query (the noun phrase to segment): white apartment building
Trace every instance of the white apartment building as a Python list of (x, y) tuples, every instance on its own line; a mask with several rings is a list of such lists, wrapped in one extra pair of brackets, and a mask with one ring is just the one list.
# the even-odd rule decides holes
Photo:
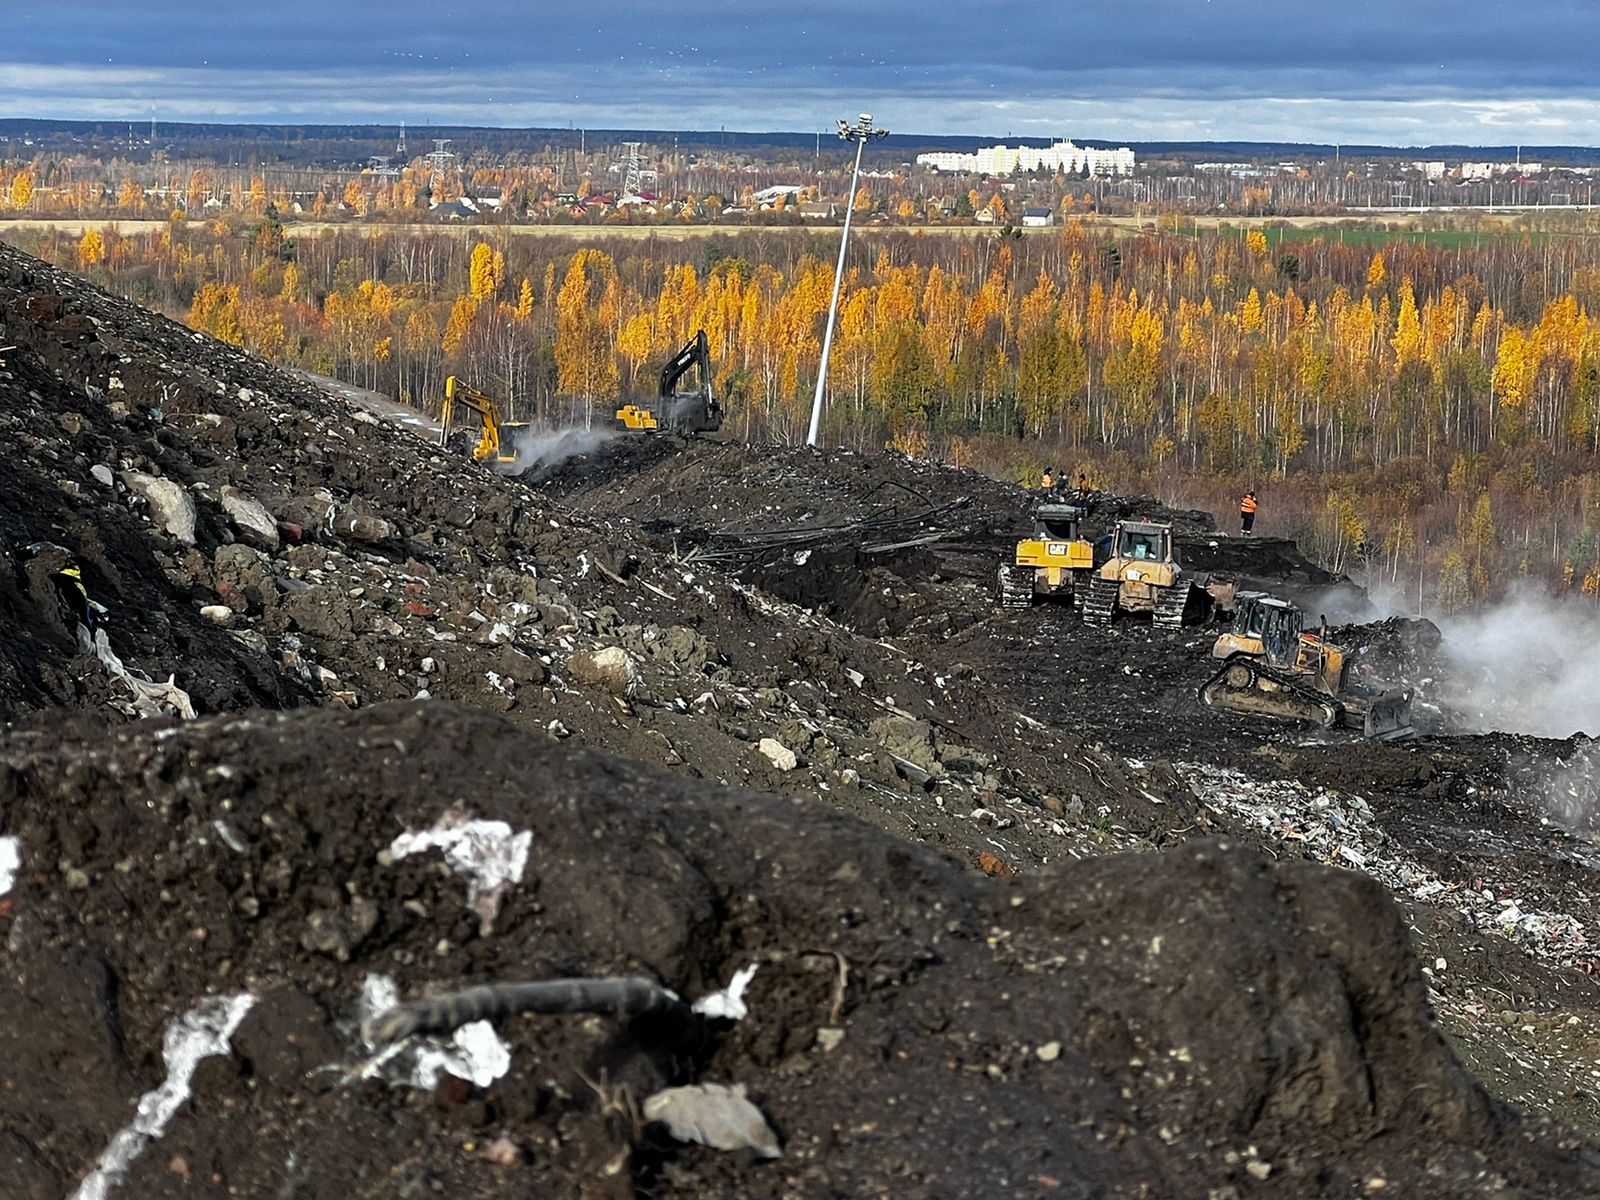
[(1007, 175), (1017, 171), (1045, 170), (1081, 174), (1087, 169), (1089, 174), (1100, 176), (1123, 176), (1132, 174), (1136, 164), (1135, 155), (1131, 148), (1101, 149), (1079, 146), (1070, 140), (1055, 143), (1047, 148), (999, 145), (982, 148), (975, 153), (935, 152), (917, 155), (916, 163), (943, 172)]

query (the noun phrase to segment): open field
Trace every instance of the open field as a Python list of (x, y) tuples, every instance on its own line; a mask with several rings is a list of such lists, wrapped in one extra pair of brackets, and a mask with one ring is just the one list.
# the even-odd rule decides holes
[[(1165, 225), (1173, 236), (1192, 236), (1219, 231), (1265, 228), (1272, 243), (1325, 239), (1351, 245), (1379, 246), (1396, 240), (1452, 249), (1486, 244), (1526, 232), (1517, 225), (1520, 214), (1494, 213), (1479, 216), (1484, 228), (1472, 231), (1428, 228), (1440, 219), (1390, 213), (1341, 216), (1183, 216)], [(654, 224), (650, 225), (608, 224), (456, 224), (310, 221), (284, 221), (284, 234), (290, 238), (311, 238), (338, 232), (356, 232), (374, 236), (414, 232), (466, 237), (504, 236), (578, 240), (600, 237), (634, 240), (690, 241), (700, 238), (838, 229), (837, 225)], [(162, 229), (166, 221), (150, 219), (27, 218), (0, 221), (0, 241), (11, 232), (35, 232), (56, 229), (75, 238), (88, 230), (112, 228), (127, 237)], [(1072, 219), (1111, 237), (1160, 232), (1163, 224), (1157, 217), (1092, 215)], [(977, 237), (997, 233), (995, 225), (890, 225), (867, 223), (855, 226), (857, 233), (905, 232), (944, 237)], [(1558, 237), (1595, 236), (1597, 232), (1540, 230), (1529, 234), (1535, 240)], [(1051, 229), (1027, 229), (1025, 236), (1048, 235)]]

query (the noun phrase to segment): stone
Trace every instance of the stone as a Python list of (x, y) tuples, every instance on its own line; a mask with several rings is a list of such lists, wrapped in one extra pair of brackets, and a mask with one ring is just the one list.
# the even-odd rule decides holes
[(90, 475), (98, 482), (106, 487), (114, 487), (115, 477), (111, 469), (103, 464), (96, 464), (90, 468)]
[(638, 687), (638, 672), (632, 660), (621, 646), (608, 646), (597, 650), (574, 654), (566, 660), (566, 670), (577, 681), (601, 687), (619, 697), (630, 696)]
[(774, 768), (782, 772), (792, 771), (798, 766), (798, 759), (795, 753), (775, 738), (762, 738), (757, 747), (758, 752), (762, 754)]
[(390, 539), (394, 533), (393, 525), (381, 518), (346, 510), (333, 513), (329, 521), (329, 528), (336, 534), (361, 542), (376, 543)]
[(183, 544), (191, 546), (195, 545), (196, 509), (191, 494), (175, 481), (132, 470), (122, 472), (122, 482), (149, 504), (152, 517), (156, 524)]
[(225, 627), (230, 624), (234, 616), (234, 610), (226, 605), (205, 605), (200, 608), (200, 615), (209, 622), (220, 627)]
[(281, 539), (276, 520), (260, 502), (231, 486), (224, 486), (220, 493), (221, 506), (239, 532), (243, 541), (262, 550), (275, 551), (280, 547)]

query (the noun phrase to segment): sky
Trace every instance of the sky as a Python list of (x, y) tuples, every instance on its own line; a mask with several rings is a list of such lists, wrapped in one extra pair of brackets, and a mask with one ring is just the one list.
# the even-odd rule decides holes
[(1123, 140), (1272, 140), (1391, 144), (1600, 144), (1600, 0), (1344, 0), (1059, 0), (1019, 3), (1002, 0), (667, 0), (384, 0), (0, 0), (0, 116), (125, 120), (447, 124), (648, 129), (831, 130), (837, 118), (871, 111), (881, 126), (926, 135), (1069, 137)]

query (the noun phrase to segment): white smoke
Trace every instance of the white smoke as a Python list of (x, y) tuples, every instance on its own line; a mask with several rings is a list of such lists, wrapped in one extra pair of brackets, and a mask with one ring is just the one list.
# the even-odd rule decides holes
[(516, 463), (502, 466), (503, 473), (516, 475), (531, 483), (538, 483), (549, 477), (564, 463), (573, 457), (592, 453), (618, 435), (611, 429), (586, 429), (576, 426), (551, 429), (522, 428), (515, 431), (511, 441), (516, 453)]
[(1526, 590), (1489, 609), (1468, 616), (1440, 619), (1444, 639), (1441, 648), (1450, 666), (1440, 697), (1461, 732), (1507, 732), (1562, 739), (1575, 733), (1600, 734), (1600, 611), (1583, 601), (1558, 602)]

